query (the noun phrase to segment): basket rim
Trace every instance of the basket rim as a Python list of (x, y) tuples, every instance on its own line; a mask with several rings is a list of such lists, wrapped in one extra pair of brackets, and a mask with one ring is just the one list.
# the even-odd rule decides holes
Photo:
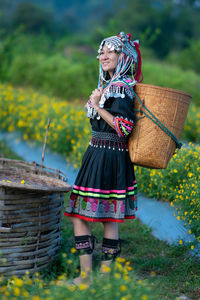
[(68, 184), (66, 182), (66, 187), (62, 186), (64, 187), (39, 187), (31, 185), (29, 185), (18, 183), (17, 184), (12, 182), (11, 183), (7, 182), (0, 182), (0, 187), (15, 189), (21, 190), (34, 191), (39, 191), (48, 193), (57, 192), (68, 192), (72, 190), (72, 187)]
[[(34, 167), (37, 171), (37, 169), (41, 171), (41, 170), (48, 173), (51, 173), (52, 175), (56, 173), (57, 176), (57, 173), (60, 177), (67, 180), (67, 178), (66, 174), (61, 171), (61, 170), (50, 167), (48, 167), (44, 165), (43, 166), (35, 161), (30, 162), (28, 161), (13, 159), (2, 157), (0, 157), (0, 162), (4, 162), (3, 161), (10, 163), (9, 162), (16, 164), (23, 165), (29, 167)], [(15, 165), (14, 167), (16, 167)]]
[[(0, 187), (23, 190), (32, 191), (39, 191), (48, 193), (57, 192), (68, 192), (72, 190), (72, 186), (70, 184), (63, 180), (58, 178), (50, 177), (45, 174), (41, 174), (27, 173), (26, 171), (18, 169), (14, 171), (16, 175), (20, 175), (19, 174), (23, 177), (29, 177), (35, 179), (39, 179), (40, 177), (41, 181), (42, 181), (46, 182), (48, 186), (45, 186), (39, 185), (39, 181), (35, 183), (29, 184), (18, 182), (19, 183), (13, 182), (9, 182), (1, 180), (0, 181)], [(13, 174), (13, 169), (5, 168), (0, 168), (0, 173), (9, 173)], [(57, 186), (52, 184), (52, 186), (51, 187), (51, 183), (55, 183), (59, 183), (61, 184)]]
[(136, 87), (136, 88), (141, 86), (142, 87), (148, 87), (154, 89), (159, 89), (165, 91), (167, 91), (175, 93), (184, 95), (189, 97), (192, 98), (192, 95), (188, 93), (181, 90), (179, 90), (171, 88), (159, 86), (150, 84), (138, 83), (137, 83), (135, 87)]
[(66, 184), (66, 187), (62, 186), (64, 187), (39, 187), (31, 185), (29, 185), (18, 183), (16, 184), (12, 182), (13, 183), (5, 182), (0, 182), (0, 187), (2, 187), (6, 188), (22, 190), (43, 192), (47, 193), (58, 192), (68, 192), (72, 190), (72, 187), (70, 185)]

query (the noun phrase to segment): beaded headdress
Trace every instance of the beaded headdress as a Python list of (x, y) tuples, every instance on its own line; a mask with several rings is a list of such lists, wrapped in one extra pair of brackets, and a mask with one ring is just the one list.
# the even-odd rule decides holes
[[(103, 87), (104, 88), (102, 96), (99, 103), (99, 107), (103, 108), (106, 100), (110, 97), (119, 97), (124, 98), (126, 93), (129, 97), (133, 97), (133, 92), (132, 87), (138, 82), (142, 82), (143, 76), (141, 70), (141, 56), (139, 48), (139, 41), (137, 40), (131, 41), (131, 33), (126, 34), (122, 32), (118, 35), (109, 37), (103, 40), (100, 45), (98, 50), (98, 54), (97, 58), (99, 59), (100, 54), (104, 46), (108, 47), (112, 51), (116, 51), (119, 55), (118, 62), (112, 78), (106, 80), (104, 72), (102, 68), (101, 64), (99, 64), (99, 75), (98, 88)], [(92, 118), (97, 117), (98, 120), (100, 117), (91, 105), (89, 99), (87, 107), (87, 117)], [(128, 78), (128, 73), (131, 73), (132, 79)], [(135, 66), (135, 70), (133, 70), (133, 63)]]
[[(119, 52), (119, 57), (117, 66), (110, 83), (116, 79), (117, 78), (123, 76), (131, 69), (132, 76), (133, 74), (133, 64), (135, 64), (135, 70), (134, 79), (136, 82), (140, 82), (144, 79), (143, 78), (141, 70), (141, 56), (139, 48), (139, 40), (131, 41), (131, 35), (130, 33), (126, 34), (122, 31), (120, 34), (116, 36), (112, 36), (103, 40), (100, 45), (97, 58), (99, 59), (100, 54), (102, 50), (103, 46), (107, 46), (110, 50), (114, 51), (115, 50), (118, 54)], [(98, 86), (102, 86), (104, 81), (106, 81), (104, 78), (101, 64), (100, 63), (99, 82)]]

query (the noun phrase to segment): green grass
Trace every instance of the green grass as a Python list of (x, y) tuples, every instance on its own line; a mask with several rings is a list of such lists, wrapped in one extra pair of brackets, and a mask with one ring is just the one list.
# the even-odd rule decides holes
[[(138, 278), (142, 280), (148, 280), (148, 282), (157, 295), (156, 299), (174, 299), (182, 294), (186, 295), (191, 299), (200, 299), (200, 270), (199, 265), (200, 261), (189, 253), (189, 247), (187, 244), (177, 245), (170, 245), (163, 241), (159, 240), (152, 235), (150, 230), (147, 226), (142, 224), (138, 218), (134, 220), (127, 220), (124, 224), (120, 224), (120, 237), (123, 241), (122, 248), (122, 252), (121, 256), (131, 262), (131, 265)], [(63, 246), (62, 251), (69, 253), (72, 246), (74, 248), (72, 224), (68, 218), (64, 217), (63, 222)], [(91, 223), (92, 232), (98, 239), (101, 242), (103, 234), (103, 228), (102, 224), (96, 223)], [(94, 251), (95, 270), (99, 270), (100, 258), (101, 244), (97, 244), (98, 252)], [(63, 262), (61, 258), (62, 265), (63, 267)], [(76, 261), (78, 263), (78, 257)], [(67, 267), (67, 262), (65, 268)]]
[(0, 157), (8, 158), (13, 159), (21, 159), (18, 155), (9, 148), (4, 140), (2, 141), (0, 141)]

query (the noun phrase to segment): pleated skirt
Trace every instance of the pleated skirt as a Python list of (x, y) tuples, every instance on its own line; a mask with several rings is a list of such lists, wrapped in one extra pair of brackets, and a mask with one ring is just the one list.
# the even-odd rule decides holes
[(126, 219), (134, 219), (137, 208), (137, 184), (134, 171), (134, 166), (129, 157), (128, 148), (113, 142), (104, 143), (104, 146), (90, 142), (90, 143), (83, 157), (81, 166), (77, 176), (64, 214), (67, 216), (77, 217), (86, 221), (99, 222), (122, 222)]

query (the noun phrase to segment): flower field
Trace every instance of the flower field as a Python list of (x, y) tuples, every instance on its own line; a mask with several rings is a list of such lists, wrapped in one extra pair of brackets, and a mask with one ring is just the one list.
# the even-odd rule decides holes
[[(199, 184), (200, 176), (200, 147), (196, 146), (190, 142), (188, 147), (180, 150), (175, 154), (169, 163), (167, 169), (159, 170), (136, 167), (136, 176), (138, 179), (139, 190), (143, 192), (150, 197), (154, 197), (166, 201), (171, 201), (171, 205), (175, 207), (177, 211), (176, 215), (178, 220), (181, 219), (187, 224), (189, 224), (190, 228), (189, 233), (193, 233), (200, 243), (200, 188)], [(193, 245), (190, 246), (193, 250)]]
[[(15, 89), (10, 85), (4, 84), (0, 84), (0, 121), (2, 129), (10, 131), (21, 131), (22, 135), (25, 140), (35, 140), (42, 143), (45, 135), (48, 117), (51, 121), (47, 145), (55, 151), (61, 153), (66, 156), (66, 160), (74, 164), (75, 167), (79, 167), (84, 152), (90, 140), (90, 129), (89, 122), (83, 109), (83, 105), (77, 100), (72, 103), (66, 101), (48, 97), (33, 90)], [(200, 148), (191, 144), (189, 148), (181, 149), (170, 162), (166, 170), (153, 170), (142, 168), (136, 168), (136, 174), (139, 187), (139, 190), (151, 197), (155, 197), (159, 199), (165, 199), (177, 208), (177, 218), (181, 218), (190, 224), (191, 233), (195, 234), (198, 241), (200, 241), (200, 219), (199, 215), (200, 207), (200, 188), (198, 184), (200, 177), (200, 169), (199, 164), (200, 160)], [(200, 141), (200, 111), (196, 106), (192, 105), (187, 120), (183, 135), (185, 139), (189, 137), (191, 140)]]
[(49, 134), (47, 143), (49, 147), (55, 151), (64, 154), (67, 160), (74, 163), (75, 168), (79, 166), (82, 156), (89, 142), (90, 132), (89, 122), (81, 105), (78, 100), (72, 104), (65, 101), (47, 97), (46, 95), (38, 93), (32, 90), (15, 89), (10, 85), (4, 85), (0, 84), (0, 121), (2, 129), (10, 131), (21, 131), (22, 135), (25, 140), (35, 140), (43, 144), (48, 118), (51, 119)]
[(190, 109), (189, 109), (186, 121), (184, 128), (184, 130), (182, 134), (182, 138), (193, 142), (200, 143), (200, 109), (193, 103), (190, 104)]
[[(98, 274), (94, 275), (93, 283), (91, 287), (84, 283), (82, 283), (78, 286), (66, 284), (67, 278), (65, 273), (60, 275), (56, 280), (46, 281), (44, 279), (38, 272), (31, 278), (28, 273), (21, 278), (13, 276), (7, 281), (2, 277), (0, 279), (0, 292), (2, 300), (26, 299), (35, 300), (51, 300), (55, 299), (60, 300), (80, 299), (80, 292), (81, 294), (81, 299), (110, 299), (114, 296), (118, 300), (125, 300), (132, 299), (132, 295), (134, 295), (134, 299), (139, 300), (153, 300), (156, 296), (156, 292), (151, 287), (151, 286), (147, 280), (141, 280), (137, 278), (130, 265), (130, 262), (122, 258), (118, 258), (114, 266), (111, 268), (106, 267), (105, 271), (107, 274), (101, 279)], [(70, 253), (67, 262), (68, 266), (75, 265), (74, 257), (70, 258)], [(82, 274), (82, 275), (84, 279), (84, 274)]]
[[(61, 153), (66, 156), (66, 160), (70, 161), (76, 167), (80, 166), (82, 155), (88, 145), (90, 137), (90, 125), (83, 108), (84, 104), (81, 105), (78, 99), (72, 103), (67, 101), (49, 97), (44, 94), (37, 93), (35, 90), (29, 89), (14, 88), (10, 85), (6, 84), (0, 84), (0, 126), (3, 130), (14, 131), (21, 131), (22, 135), (25, 140), (34, 140), (43, 143), (48, 119), (49, 117), (51, 120), (50, 129), (47, 143), (50, 148), (57, 152)], [(182, 137), (185, 139), (195, 142), (200, 142), (200, 109), (193, 104), (190, 108)]]

